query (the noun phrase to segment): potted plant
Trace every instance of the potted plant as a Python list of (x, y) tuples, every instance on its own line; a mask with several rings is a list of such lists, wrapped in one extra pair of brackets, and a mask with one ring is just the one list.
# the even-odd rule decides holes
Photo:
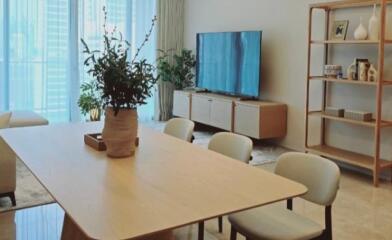
[[(172, 54), (172, 50), (165, 51), (159, 50), (161, 52), (162, 56), (158, 58), (157, 68), (159, 72), (159, 76), (161, 80), (167, 82), (171, 82), (177, 90), (181, 90), (188, 87), (192, 87), (194, 84), (193, 80), (195, 75), (194, 71), (196, 64), (196, 60), (194, 55), (191, 50), (183, 49), (180, 54)], [(172, 55), (172, 61), (169, 60)]]
[(90, 121), (100, 121), (101, 116), (102, 114), (102, 110), (103, 102), (99, 93), (98, 92), (94, 82), (86, 82), (81, 85), (81, 94), (78, 101), (78, 104), (80, 108), (83, 115), (85, 115), (89, 114)]
[(151, 27), (145, 39), (131, 60), (129, 58), (130, 43), (122, 39), (122, 34), (116, 31), (116, 27), (110, 34), (107, 30), (106, 25), (106, 16), (107, 14), (104, 8), (105, 20), (104, 28), (105, 32), (103, 37), (104, 45), (104, 50), (91, 50), (83, 39), (81, 40), (84, 46), (84, 51), (88, 56), (84, 63), (89, 68), (88, 72), (94, 79), (97, 89), (101, 94), (102, 101), (105, 108), (105, 117), (104, 128), (102, 134), (107, 150), (107, 155), (111, 157), (126, 157), (134, 154), (137, 135), (138, 124), (137, 119), (137, 108), (139, 105), (146, 104), (146, 99), (152, 96), (151, 91), (157, 80), (154, 66), (145, 59), (139, 59), (140, 52), (149, 39), (157, 19), (155, 17), (152, 21)]

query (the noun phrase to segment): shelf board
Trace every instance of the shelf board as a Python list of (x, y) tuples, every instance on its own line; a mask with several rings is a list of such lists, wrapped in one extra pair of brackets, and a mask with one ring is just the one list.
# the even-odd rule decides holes
[(344, 79), (340, 79), (328, 77), (318, 76), (313, 76), (308, 78), (310, 79), (308, 80), (319, 80), (323, 81), (339, 83), (350, 84), (365, 85), (376, 86), (377, 84), (377, 82), (369, 82), (353, 80)]
[[(311, 43), (314, 44), (367, 44), (376, 45), (380, 43), (380, 41), (376, 40), (312, 40)], [(385, 43), (389, 43), (390, 41), (391, 40), (386, 40)]]
[[(308, 80), (317, 80), (331, 82), (347, 84), (365, 85), (370, 86), (377, 86), (377, 83), (379, 82), (369, 82), (354, 80), (349, 80), (345, 78), (343, 79), (339, 79), (330, 77), (318, 76), (312, 76), (308, 78), (310, 79)], [(383, 85), (392, 85), (392, 80), (384, 80), (383, 83)]]
[[(343, 162), (356, 166), (357, 166), (371, 170), (373, 170), (374, 164), (374, 157), (366, 155), (345, 150), (330, 146), (326, 145), (318, 145), (316, 146), (311, 146), (306, 149), (308, 152), (322, 156), (328, 157)], [(379, 162), (380, 168), (387, 168), (392, 166), (392, 162), (390, 161), (380, 159)]]
[[(374, 5), (375, 4), (381, 4), (381, 0), (346, 0), (344, 1), (340, 1), (328, 2), (322, 3), (310, 4), (310, 8), (329, 9), (339, 9), (346, 8), (365, 7), (369, 7)], [(392, 2), (391, 0), (386, 0), (387, 4), (389, 4)]]
[[(342, 122), (350, 124), (358, 125), (367, 127), (374, 128), (376, 127), (376, 122), (375, 120), (368, 122), (356, 120), (349, 119), (341, 117), (337, 117), (328, 115), (325, 114), (320, 111), (316, 111), (318, 112), (310, 112), (309, 115), (312, 116), (317, 116), (326, 119)], [(382, 121), (380, 127), (383, 128), (388, 127), (392, 127), (392, 122), (388, 121)]]

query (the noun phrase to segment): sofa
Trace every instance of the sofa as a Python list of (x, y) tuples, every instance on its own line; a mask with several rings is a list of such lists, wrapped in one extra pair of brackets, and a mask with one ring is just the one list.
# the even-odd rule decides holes
[[(15, 189), (16, 191), (16, 157), (12, 150), (8, 146), (5, 141), (1, 137), (1, 130), (0, 133), (0, 197), (9, 197), (13, 206), (16, 206)], [(14, 112), (0, 113), (0, 128), (24, 127), (33, 126), (48, 125), (49, 121), (36, 113), (29, 111), (12, 111)]]

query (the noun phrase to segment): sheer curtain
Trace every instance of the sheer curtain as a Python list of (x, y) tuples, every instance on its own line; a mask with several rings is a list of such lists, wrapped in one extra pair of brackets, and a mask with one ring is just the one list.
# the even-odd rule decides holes
[[(103, 7), (105, 6), (107, 13), (107, 27), (109, 31), (116, 27), (118, 31), (122, 33), (123, 38), (130, 42), (132, 46), (130, 54), (134, 54), (136, 50), (145, 38), (145, 36), (150, 27), (152, 19), (155, 14), (155, 0), (92, 0), (90, 1), (79, 1), (79, 37), (84, 39), (91, 49), (102, 49), (103, 45), (102, 36), (104, 32), (103, 28), (104, 18)], [(144, 121), (152, 120), (154, 112), (153, 97), (148, 100), (148, 104), (138, 108), (139, 120)], [(141, 53), (140, 57), (147, 58), (149, 62), (154, 62), (156, 58), (155, 55), (156, 50), (155, 37), (155, 32)], [(87, 69), (82, 65), (86, 56), (82, 52), (84, 47), (79, 43), (79, 50), (80, 78), (81, 82), (90, 80), (90, 76), (86, 74)]]
[(69, 109), (69, 87), (67, 78), (68, 50), (69, 19), (68, 0), (47, 1), (35, 0), (2, 0), (3, 7), (2, 32), (3, 45), (2, 92), (2, 105), (3, 109), (18, 110), (27, 109), (35, 111), (45, 116), (53, 122), (64, 121), (68, 121)]
[[(0, 0), (0, 110), (33, 110), (48, 118), (52, 123), (79, 120), (80, 116), (76, 102), (79, 95), (79, 88), (81, 83), (89, 79), (83, 64), (84, 57), (82, 53), (80, 38), (84, 38), (91, 48), (102, 48), (103, 5), (108, 10), (108, 27), (116, 26), (133, 45), (135, 49), (145, 36), (155, 12), (155, 0)], [(156, 47), (154, 35), (141, 55), (151, 61), (155, 61), (155, 53)], [(153, 115), (153, 101), (149, 101), (149, 105), (139, 108), (140, 120), (151, 120)]]

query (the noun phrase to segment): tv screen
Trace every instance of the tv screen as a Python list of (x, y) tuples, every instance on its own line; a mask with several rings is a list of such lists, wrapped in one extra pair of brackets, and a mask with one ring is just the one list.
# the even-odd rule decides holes
[(246, 32), (233, 32), (211, 33), (199, 33), (197, 36), (197, 59), (196, 86), (214, 92), (222, 93), (239, 96), (255, 97), (259, 97), (260, 90), (261, 66), (261, 51), (262, 31), (248, 31)]

